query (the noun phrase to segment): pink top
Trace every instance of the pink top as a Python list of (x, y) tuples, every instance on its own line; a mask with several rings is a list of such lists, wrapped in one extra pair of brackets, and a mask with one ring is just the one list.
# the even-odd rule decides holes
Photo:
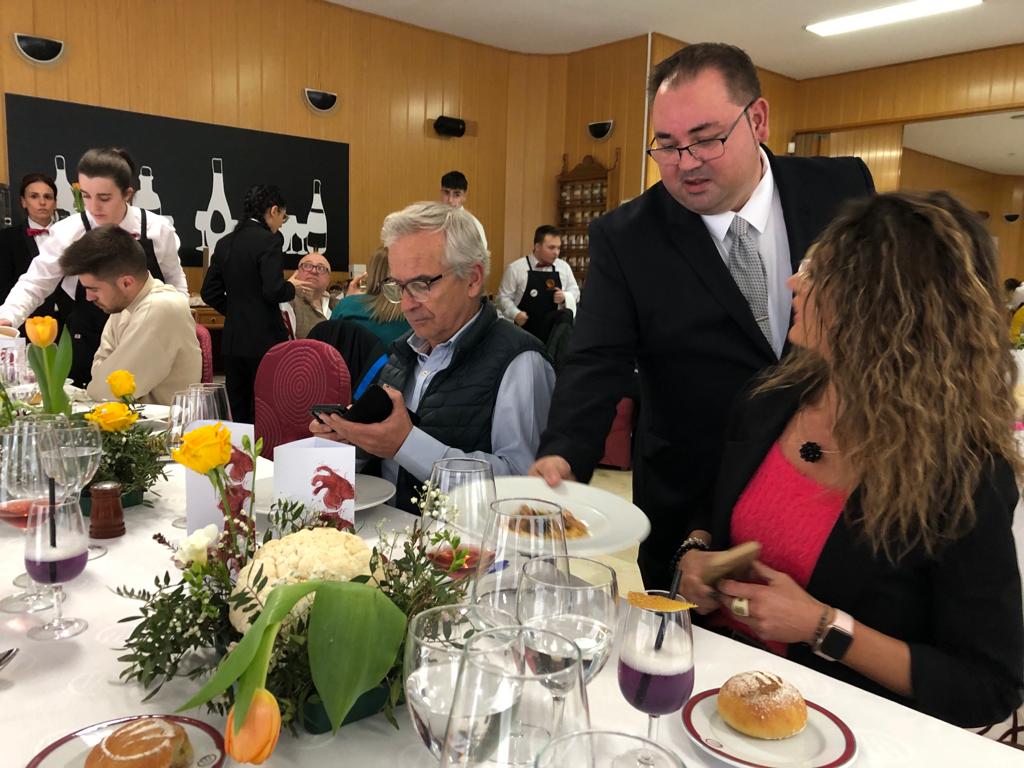
[[(748, 541), (759, 541), (763, 547), (760, 560), (773, 569), (787, 573), (800, 585), (806, 588), (825, 543), (844, 507), (847, 497), (847, 492), (824, 486), (800, 473), (784, 455), (776, 441), (743, 492), (734, 508), (731, 520), (731, 542), (733, 546)], [(736, 621), (728, 610), (722, 613), (728, 625), (748, 634), (753, 634), (746, 624)], [(777, 653), (785, 653), (785, 643), (767, 643)]]

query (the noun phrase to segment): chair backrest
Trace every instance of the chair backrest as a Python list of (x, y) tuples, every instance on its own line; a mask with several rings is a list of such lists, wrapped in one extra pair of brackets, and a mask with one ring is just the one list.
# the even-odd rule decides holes
[(351, 387), (349, 371), (339, 352), (327, 343), (305, 339), (282, 342), (272, 347), (262, 358), (257, 371), (254, 388), (255, 402), (255, 436), (264, 440), (262, 456), (272, 460), (274, 448), (279, 445), (309, 436), (310, 406), (322, 403), (348, 405), (351, 399)]
[(213, 351), (211, 334), (206, 327), (197, 323), (196, 326), (196, 334), (200, 347), (202, 360), (201, 377), (201, 383), (213, 383)]

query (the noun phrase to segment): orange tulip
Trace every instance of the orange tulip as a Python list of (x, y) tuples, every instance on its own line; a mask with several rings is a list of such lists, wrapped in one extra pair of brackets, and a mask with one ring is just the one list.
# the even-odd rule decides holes
[(267, 689), (259, 688), (255, 692), (244, 722), (236, 734), (234, 726), (234, 706), (229, 713), (225, 733), (225, 749), (232, 758), (242, 763), (261, 764), (272, 754), (279, 737), (281, 726), (281, 713), (276, 699)]
[(47, 316), (42, 317), (28, 317), (25, 322), (26, 333), (30, 342), (39, 347), (47, 347), (53, 344), (57, 336), (58, 326), (57, 322), (54, 318)]

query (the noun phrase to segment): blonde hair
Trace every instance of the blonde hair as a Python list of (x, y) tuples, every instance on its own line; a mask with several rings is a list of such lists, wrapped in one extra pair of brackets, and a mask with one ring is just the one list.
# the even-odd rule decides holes
[(806, 349), (790, 355), (754, 391), (796, 386), (804, 401), (812, 399), (830, 382), (838, 397), (834, 434), (861, 488), (860, 514), (849, 521), (864, 532), (873, 549), (895, 562), (920, 545), (929, 556), (970, 531), (977, 520), (973, 497), (983, 476), (1001, 458), (1019, 475), (1021, 467), (1013, 435), (1015, 366), (1006, 337), (1003, 298), (992, 239), (975, 216), (949, 195), (939, 191), (925, 195), (889, 194), (853, 204), (825, 230), (808, 255), (808, 298), (818, 306), (818, 334), (828, 352), (823, 356)]
[(400, 304), (395, 304), (389, 301), (383, 296), (381, 289), (382, 283), (389, 277), (388, 251), (386, 247), (380, 247), (371, 258), (367, 270), (365, 285), (370, 304), (370, 314), (372, 319), (379, 323), (390, 323), (400, 320), (404, 317)]

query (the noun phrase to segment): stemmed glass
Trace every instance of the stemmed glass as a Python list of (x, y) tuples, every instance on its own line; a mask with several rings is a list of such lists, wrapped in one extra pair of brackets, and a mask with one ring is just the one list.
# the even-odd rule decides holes
[[(196, 421), (231, 421), (231, 415), (224, 385), (207, 385), (193, 384), (186, 390), (178, 391), (174, 395), (169, 413), (169, 425), (166, 438), (168, 452), (180, 447), (184, 436)], [(171, 525), (176, 528), (187, 529), (187, 516), (179, 516), (172, 520)]]
[(528, 560), (546, 556), (566, 556), (567, 552), (562, 508), (556, 504), (541, 500), (526, 498), (510, 498), (493, 501), (481, 545), (481, 556), (476, 578), (471, 588), (471, 601), (513, 614), (516, 612), (516, 595), (524, 565)]
[[(464, 567), (452, 575), (458, 579), (476, 571), (480, 554), (479, 544), (483, 536), (490, 513), (490, 505), (494, 502), (496, 494), (492, 467), (486, 460), (460, 457), (440, 460), (434, 463), (426, 493), (437, 493), (434, 499), (439, 502), (425, 504), (422, 524), (432, 531), (448, 529), (460, 538), (460, 554), (465, 554)], [(456, 554), (446, 543), (439, 549), (429, 552), (428, 557), (446, 571)]]
[[(689, 610), (662, 611), (641, 607), (629, 602), (619, 654), (618, 679), (620, 690), (629, 704), (649, 716), (647, 739), (657, 741), (659, 717), (679, 711), (691, 695), (694, 683), (692, 633)], [(627, 762), (622, 765), (653, 766), (651, 754), (641, 748), (629, 756), (636, 762)], [(651, 596), (671, 597), (667, 591), (647, 590), (644, 594)]]
[(524, 564), (517, 594), (517, 616), (521, 624), (554, 631), (574, 641), (581, 650), (585, 681), (589, 683), (603, 668), (611, 653), (618, 614), (618, 586), (615, 571), (603, 563), (580, 557), (553, 556), (533, 559)]
[(199, 404), (200, 410), (211, 415), (200, 417), (214, 420), (233, 421), (230, 404), (224, 383), (194, 383), (189, 385), (188, 391), (194, 394)]
[[(66, 423), (57, 423), (41, 434), (41, 454), (47, 474), (64, 487), (66, 496), (77, 501), (84, 489), (91, 481), (99, 467), (102, 454), (102, 433), (96, 424), (86, 421)], [(89, 559), (101, 557), (108, 551), (103, 545), (89, 544)]]
[(554, 737), (589, 727), (589, 713), (579, 650), (573, 642), (555, 633), (530, 627), (515, 626), (496, 628), (476, 634), (466, 642), (441, 755), (441, 766), (485, 766), (495, 768), (530, 765)]
[(643, 764), (655, 768), (684, 768), (684, 763), (679, 756), (666, 747), (642, 737), (611, 731), (590, 730), (572, 733), (553, 740), (536, 759), (535, 768), (631, 768), (636, 765), (635, 758), (629, 757), (642, 751), (649, 756), (650, 762)]
[(468, 604), (459, 604), (432, 608), (419, 613), (410, 620), (405, 646), (404, 661), (405, 691), (410, 717), (416, 731), (436, 759), (440, 757), (464, 646), (468, 639), (481, 631), (516, 623), (511, 615)]
[(46, 500), (33, 502), (30, 510), (25, 541), (25, 568), (33, 580), (53, 586), (55, 618), (44, 625), (31, 628), (28, 632), (30, 638), (40, 640), (57, 640), (75, 636), (87, 628), (87, 622), (81, 619), (63, 617), (61, 605), (63, 598), (63, 584), (76, 578), (84, 570), (88, 557), (88, 538), (80, 508), (77, 499), (70, 498), (52, 504)]

